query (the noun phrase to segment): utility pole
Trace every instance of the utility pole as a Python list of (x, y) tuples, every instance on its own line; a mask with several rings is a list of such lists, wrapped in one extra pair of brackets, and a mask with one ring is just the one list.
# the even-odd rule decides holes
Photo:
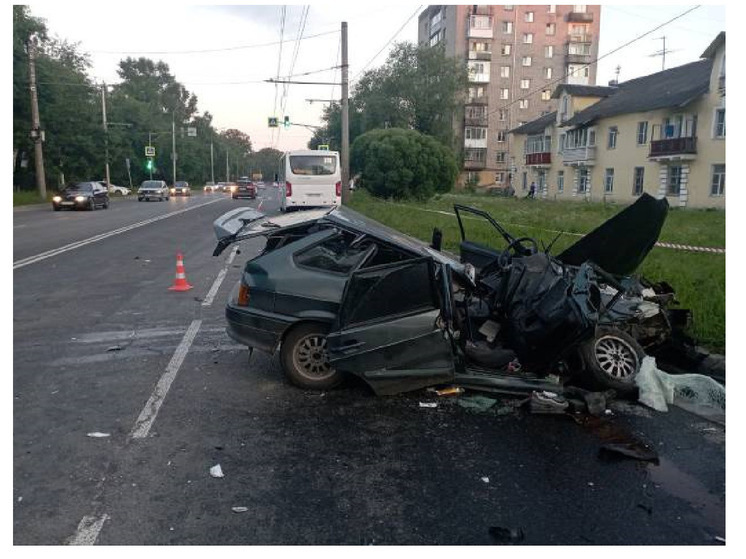
[[(152, 134), (153, 133), (149, 132), (148, 146), (151, 147), (152, 147)], [(150, 170), (150, 180), (153, 180), (152, 165), (151, 163), (150, 167), (149, 172)]]
[(348, 45), (347, 22), (341, 22), (341, 87), (342, 97), (341, 101), (342, 117), (341, 146), (341, 157), (342, 197), (342, 204), (347, 204), (350, 198), (349, 183), (349, 110), (348, 87)]
[(108, 128), (107, 124), (106, 101), (106, 85), (104, 81), (101, 88), (102, 104), (102, 121), (104, 133), (105, 145), (105, 178), (108, 190), (110, 183), (109, 150), (108, 149)]
[(214, 173), (214, 156), (213, 145), (213, 141), (211, 140), (210, 150), (211, 160), (211, 181), (214, 185), (215, 184)]
[(172, 114), (172, 155), (173, 177), (173, 183), (175, 186), (176, 180), (176, 163), (177, 157), (175, 139), (175, 116), (173, 111)]
[(230, 182), (229, 175), (229, 166), (228, 151), (226, 147), (226, 182)]
[(37, 187), (39, 196), (42, 200), (46, 200), (46, 186), (42, 145), (43, 131), (41, 130), (38, 103), (36, 80), (35, 57), (35, 38), (28, 38), (26, 45), (29, 58), (29, 88), (31, 96), (32, 127), (30, 135), (34, 143), (35, 155), (35, 163)]

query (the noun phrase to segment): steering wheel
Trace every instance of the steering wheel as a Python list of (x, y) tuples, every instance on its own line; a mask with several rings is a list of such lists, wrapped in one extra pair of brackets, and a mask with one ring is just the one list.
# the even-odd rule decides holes
[[(498, 270), (508, 265), (513, 256), (529, 256), (539, 252), (537, 244), (535, 240), (529, 237), (523, 237), (512, 240), (500, 255), (486, 265), (480, 270), (479, 277), (481, 278), (486, 277)], [(522, 245), (525, 241), (529, 246)]]

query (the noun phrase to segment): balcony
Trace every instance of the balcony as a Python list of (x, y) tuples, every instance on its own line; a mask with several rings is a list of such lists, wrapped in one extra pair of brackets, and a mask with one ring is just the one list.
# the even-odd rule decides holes
[(562, 153), (563, 161), (564, 165), (575, 166), (582, 165), (587, 166), (591, 166), (595, 165), (596, 147), (590, 146), (581, 146), (583, 147), (571, 148), (565, 148)]
[(467, 31), (468, 38), (493, 38), (493, 21), (491, 16), (481, 15), (472, 15), (469, 20), (468, 33)]
[(593, 35), (589, 33), (584, 34), (569, 34), (567, 37), (567, 43), (593, 43)]
[(593, 13), (587, 12), (570, 12), (567, 17), (567, 22), (582, 23), (590, 23), (594, 21)]
[(725, 75), (720, 75), (718, 81), (718, 90), (719, 94), (723, 97), (725, 96)]
[(551, 166), (551, 152), (537, 152), (535, 153), (529, 153), (525, 154), (525, 166)]
[(465, 160), (463, 166), (464, 170), (482, 170), (486, 168), (486, 161), (475, 161)]
[(480, 97), (467, 97), (466, 105), (489, 105), (489, 95), (485, 95)]
[(475, 60), (490, 61), (492, 57), (492, 53), (483, 51), (473, 51), (469, 50), (468, 53), (468, 60)]
[(661, 160), (676, 159), (694, 159), (697, 153), (696, 136), (685, 137), (669, 138), (651, 141), (649, 158)]
[(488, 126), (488, 118), (486, 114), (482, 116), (465, 116), (464, 123), (465, 126), (477, 126), (484, 127)]

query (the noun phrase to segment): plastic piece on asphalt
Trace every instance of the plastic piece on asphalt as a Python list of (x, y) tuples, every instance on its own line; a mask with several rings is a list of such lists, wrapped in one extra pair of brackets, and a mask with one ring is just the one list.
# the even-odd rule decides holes
[(462, 394), (464, 391), (464, 389), (460, 387), (451, 386), (453, 387), (450, 387), (434, 391), (439, 396), (444, 396)]
[(93, 438), (103, 438), (108, 437), (111, 435), (109, 433), (97, 432), (91, 432), (86, 434), (88, 435), (86, 436)]
[(215, 478), (223, 478), (224, 476), (222, 469), (219, 463), (216, 465), (210, 468), (210, 475)]
[(529, 406), (531, 413), (540, 414), (563, 414), (569, 408), (569, 403), (564, 397), (552, 392), (546, 391), (537, 392), (533, 390), (529, 402)]
[(233, 506), (231, 510), (235, 513), (241, 513), (246, 512), (249, 510), (248, 507), (242, 506)]
[(438, 404), (437, 403), (423, 402), (419, 402), (419, 407), (422, 408), (437, 408)]
[(177, 253), (176, 272), (174, 283), (171, 287), (167, 288), (172, 291), (188, 291), (194, 287), (188, 283), (186, 278), (183, 260), (183, 257), (181, 253)]
[(599, 452), (600, 456), (608, 455), (609, 454), (622, 456), (644, 461), (652, 462), (658, 464), (659, 460), (657, 452), (653, 449), (644, 444), (637, 441), (632, 440), (627, 442), (613, 442), (605, 443), (601, 448)]
[(522, 529), (518, 528), (517, 529), (500, 527), (489, 527), (489, 534), (499, 543), (518, 543), (524, 540), (524, 533)]
[(485, 477), (481, 477), (481, 481), (488, 484), (490, 482), (490, 478), (487, 476), (483, 476)]
[(106, 349), (106, 352), (119, 351), (123, 349), (121, 346), (115, 345), (116, 346), (112, 346)]
[(476, 394), (475, 396), (463, 397), (458, 400), (458, 405), (471, 411), (480, 412), (485, 412), (494, 406), (497, 400)]
[(713, 379), (705, 375), (691, 374), (672, 375), (658, 369), (654, 358), (647, 356), (643, 359), (640, 371), (634, 380), (639, 388), (639, 401), (643, 404), (656, 410), (662, 412), (668, 411), (668, 405), (672, 404), (702, 417), (723, 423), (725, 419), (725, 387)]

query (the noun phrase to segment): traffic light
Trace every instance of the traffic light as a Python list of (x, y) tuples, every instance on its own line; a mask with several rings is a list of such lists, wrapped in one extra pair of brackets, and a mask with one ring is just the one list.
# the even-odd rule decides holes
[(286, 129), (290, 128), (291, 125), (289, 116), (286, 115), (284, 118), (284, 126)]
[(153, 170), (153, 159), (149, 158), (148, 157), (146, 165), (146, 169), (150, 171)]

